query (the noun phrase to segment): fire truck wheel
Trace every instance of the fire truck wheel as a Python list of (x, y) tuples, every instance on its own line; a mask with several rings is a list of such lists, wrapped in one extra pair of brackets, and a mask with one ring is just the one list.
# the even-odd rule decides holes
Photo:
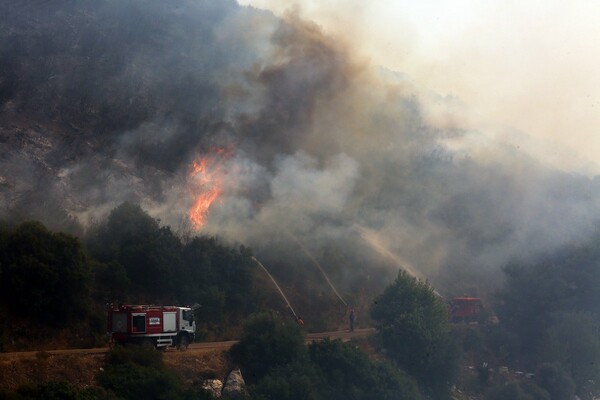
[(187, 350), (187, 349), (189, 345), (189, 340), (188, 336), (184, 334), (184, 335), (181, 336), (179, 340), (178, 346), (177, 346), (179, 350), (183, 351)]

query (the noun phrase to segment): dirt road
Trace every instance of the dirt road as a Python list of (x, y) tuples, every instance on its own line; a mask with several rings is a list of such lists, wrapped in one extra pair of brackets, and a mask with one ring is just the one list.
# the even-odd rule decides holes
[[(340, 339), (345, 342), (353, 338), (367, 336), (375, 332), (375, 328), (364, 328), (362, 329), (357, 329), (352, 332), (348, 331), (338, 331), (318, 333), (310, 333), (306, 335), (306, 339), (307, 343), (314, 341), (322, 340), (326, 338), (335, 339)], [(188, 353), (194, 354), (210, 352), (216, 350), (226, 350), (238, 341), (223, 341), (221, 342), (212, 342), (194, 343), (189, 346)], [(80, 349), (69, 349), (47, 350), (42, 352), (48, 354), (59, 354), (63, 355), (72, 354), (99, 354), (108, 352), (108, 347), (102, 348)], [(25, 352), (20, 352), (0, 353), (0, 359), (8, 359), (38, 357), (41, 351), (27, 351)], [(168, 350), (168, 352), (173, 351), (177, 350)]]

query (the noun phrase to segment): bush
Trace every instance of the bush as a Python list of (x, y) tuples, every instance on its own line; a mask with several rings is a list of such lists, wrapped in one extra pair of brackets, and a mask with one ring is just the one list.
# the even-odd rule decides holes
[(485, 397), (486, 400), (550, 400), (550, 397), (548, 393), (534, 384), (530, 383), (521, 384), (516, 382), (513, 382), (508, 384), (495, 387)]
[(328, 399), (383, 399), (399, 399), (416, 400), (421, 398), (416, 383), (401, 371), (386, 362), (372, 362), (363, 351), (351, 344), (344, 344), (339, 340), (332, 341), (326, 340), (312, 343), (309, 348), (310, 358), (317, 368), (320, 376), (325, 379), (329, 388)]
[(241, 366), (245, 379), (250, 383), (255, 383), (272, 369), (289, 363), (293, 361), (299, 361), (307, 357), (307, 350), (304, 344), (304, 338), (297, 324), (292, 321), (285, 321), (271, 314), (262, 313), (253, 317), (245, 324), (244, 333), (239, 343), (232, 347), (230, 353), (233, 361)]
[(105, 393), (92, 390), (82, 390), (67, 382), (59, 381), (55, 381), (34, 386), (32, 385), (27, 385), (18, 389), (16, 393), (12, 393), (7, 399), (22, 400), (92, 400), (98, 399), (109, 400), (114, 398)]
[(345, 399), (365, 400), (372, 399), (417, 400), (421, 398), (417, 385), (402, 372), (388, 363), (373, 362), (358, 348), (350, 344), (343, 344), (340, 340), (333, 341), (313, 342), (307, 350), (298, 326), (293, 322), (285, 322), (271, 314), (259, 314), (248, 321), (241, 341), (230, 350), (232, 360), (240, 365), (253, 399), (305, 400), (316, 399), (340, 400)]
[(294, 361), (287, 364), (277, 366), (273, 368), (255, 385), (251, 387), (251, 394), (253, 399), (303, 400), (324, 398), (333, 399), (332, 397), (326, 396), (321, 396), (324, 390), (324, 384), (323, 379), (312, 364), (305, 359), (300, 361)]
[(570, 399), (575, 393), (575, 383), (564, 369), (560, 363), (556, 362), (539, 365), (535, 376), (537, 384), (548, 392), (551, 400), (557, 400)]
[(100, 385), (121, 398), (134, 400), (143, 398), (162, 399), (178, 399), (182, 397), (181, 383), (175, 374), (164, 366), (161, 353), (154, 349), (137, 346), (129, 348), (115, 348), (109, 353), (107, 365), (104, 371), (99, 374), (97, 378)]

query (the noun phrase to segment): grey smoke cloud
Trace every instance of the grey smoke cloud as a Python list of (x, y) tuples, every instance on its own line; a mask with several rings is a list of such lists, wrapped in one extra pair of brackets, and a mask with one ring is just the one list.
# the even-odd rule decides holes
[[(230, 164), (227, 169), (237, 171), (236, 176), (228, 176), (228, 185), (222, 199), (214, 205), (209, 215), (206, 231), (220, 233), (245, 243), (251, 243), (260, 246), (261, 236), (279, 235), (284, 230), (305, 235), (315, 231), (322, 221), (329, 219), (339, 219), (347, 207), (359, 175), (359, 167), (356, 161), (344, 154), (334, 155), (320, 167), (316, 158), (302, 152), (277, 159), (272, 173), (248, 160), (235, 160), (234, 163), (240, 163), (246, 167)], [(261, 186), (266, 192), (253, 195)], [(252, 197), (265, 199), (258, 204)]]
[(190, 228), (186, 216), (195, 195), (189, 169), (193, 160), (226, 145), (235, 149), (231, 157), (222, 159), (223, 193), (211, 208), (201, 233), (215, 234), (231, 241), (249, 244), (260, 254), (284, 254), (298, 258), (304, 257), (281, 233), (287, 230), (297, 236), (317, 257), (337, 247), (347, 253), (346, 274), (384, 265), (391, 270), (399, 266), (362, 238), (357, 226), (367, 229), (389, 253), (418, 269), (442, 291), (451, 294), (474, 285), (493, 286), (501, 266), (514, 259), (532, 259), (553, 248), (582, 240), (596, 226), (600, 196), (598, 180), (551, 169), (527, 153), (472, 127), (458, 99), (436, 96), (404, 75), (372, 66), (353, 57), (350, 47), (324, 35), (318, 27), (292, 16), (283, 21), (268, 13), (227, 1), (115, 2), (28, 2), (18, 5), (0, 0), (0, 14), (6, 16), (0, 28), (0, 201), (7, 213), (16, 207), (37, 208), (27, 195), (48, 196), (54, 207), (79, 217), (83, 223), (99, 218), (123, 200), (137, 201), (164, 223), (183, 231)]

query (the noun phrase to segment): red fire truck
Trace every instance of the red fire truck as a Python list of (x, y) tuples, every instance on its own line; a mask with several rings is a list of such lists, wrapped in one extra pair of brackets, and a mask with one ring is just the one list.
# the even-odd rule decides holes
[(450, 303), (450, 316), (452, 322), (478, 322), (482, 315), (483, 308), (482, 303), (480, 298), (470, 297), (454, 297)]
[(185, 350), (194, 339), (196, 327), (193, 315), (193, 311), (190, 307), (143, 305), (121, 305), (108, 307), (107, 330), (111, 337), (112, 344), (141, 344), (150, 345), (162, 349), (172, 346)]

